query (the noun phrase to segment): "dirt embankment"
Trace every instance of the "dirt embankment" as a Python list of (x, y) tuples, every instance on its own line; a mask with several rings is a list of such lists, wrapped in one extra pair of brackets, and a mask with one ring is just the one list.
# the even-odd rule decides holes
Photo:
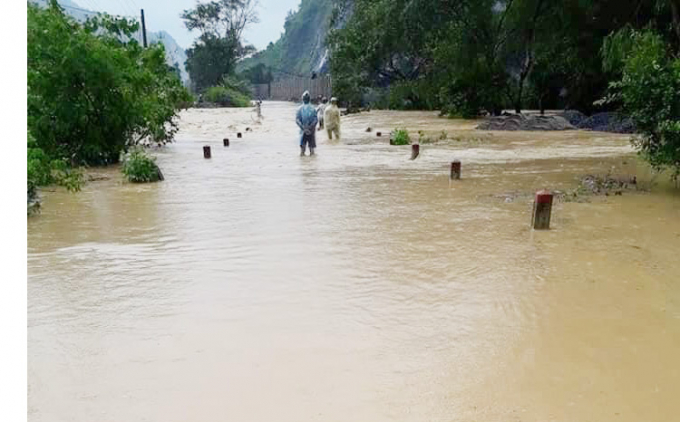
[(528, 116), (520, 114), (513, 114), (493, 117), (487, 119), (477, 127), (478, 130), (505, 131), (543, 131), (566, 130), (572, 130), (577, 129), (562, 116)]
[(571, 130), (579, 129), (615, 133), (635, 133), (635, 126), (631, 119), (612, 112), (597, 113), (589, 117), (577, 110), (567, 110), (555, 115), (540, 115), (506, 114), (488, 118), (476, 128), (480, 130), (501, 131), (548, 131)]

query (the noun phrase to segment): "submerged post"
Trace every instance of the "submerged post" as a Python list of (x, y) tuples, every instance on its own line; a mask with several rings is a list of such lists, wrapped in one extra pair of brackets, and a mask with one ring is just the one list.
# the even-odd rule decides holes
[(203, 149), (204, 158), (208, 159), (211, 158), (211, 147), (209, 146), (204, 146)]
[(457, 180), (461, 178), (461, 162), (457, 160), (456, 160), (452, 162), (451, 161), (451, 166), (450, 179), (453, 180)]
[(547, 190), (542, 190), (536, 193), (535, 197), (532, 220), (532, 225), (535, 230), (548, 230), (550, 226), (552, 204), (553, 202), (553, 194)]
[(413, 144), (412, 147), (412, 151), (411, 160), (415, 160), (419, 155), (419, 144)]
[(226, 147), (230, 146), (229, 145), (229, 140), (228, 138), (224, 138), (223, 141), (223, 145)]

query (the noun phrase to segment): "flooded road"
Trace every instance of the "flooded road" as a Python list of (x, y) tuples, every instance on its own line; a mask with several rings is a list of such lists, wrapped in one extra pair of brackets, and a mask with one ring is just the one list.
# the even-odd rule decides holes
[[(81, 193), (44, 193), (43, 212), (28, 223), (28, 412), (30, 421), (125, 422), (280, 421), (672, 421), (680, 412), (680, 194), (662, 185), (644, 193), (594, 199), (588, 203), (557, 203), (550, 232), (529, 231), (531, 205), (528, 199), (503, 199), (544, 188), (574, 189), (577, 177), (589, 173), (637, 174), (639, 180), (650, 180), (649, 172), (636, 161), (625, 136), (588, 132), (512, 133), (473, 131), (474, 123), (436, 118), (436, 113), (372, 112), (344, 118), (343, 142), (329, 145), (321, 135), (317, 158), (298, 157), (293, 104), (265, 103), (263, 124), (253, 122), (250, 110), (189, 110), (183, 113), (177, 142), (155, 153), (167, 181), (146, 185), (124, 184), (116, 168), (98, 171), (110, 179), (88, 183)], [(402, 126), (435, 139), (444, 129), (449, 140), (421, 146), (421, 157), (411, 162), (409, 147), (387, 146), (389, 130)], [(461, 159), (463, 180), (448, 182), (450, 160)], [(212, 160), (202, 158), (204, 144), (212, 145)], [(224, 136), (231, 138), (230, 148), (221, 147)]]

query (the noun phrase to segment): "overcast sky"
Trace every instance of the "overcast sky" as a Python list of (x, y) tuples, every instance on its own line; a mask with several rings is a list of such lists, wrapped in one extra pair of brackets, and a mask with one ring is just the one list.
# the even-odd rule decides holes
[[(180, 15), (183, 10), (193, 8), (198, 0), (71, 0), (81, 7), (89, 10), (104, 11), (112, 14), (139, 15), (139, 10), (143, 8), (145, 12), (145, 18), (148, 31), (157, 31), (164, 30), (171, 34), (181, 47), (188, 48), (197, 36), (197, 32), (190, 33), (185, 28)], [(297, 10), (300, 0), (259, 0), (260, 5), (258, 9), (260, 23), (252, 25), (245, 33), (246, 41), (253, 44), (259, 49), (266, 48), (269, 42), (276, 41), (282, 33), (285, 18), (289, 10)]]

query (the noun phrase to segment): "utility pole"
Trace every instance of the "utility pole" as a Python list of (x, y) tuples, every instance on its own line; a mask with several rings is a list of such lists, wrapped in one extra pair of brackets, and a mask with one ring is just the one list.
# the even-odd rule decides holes
[(146, 48), (147, 46), (147, 36), (146, 32), (145, 21), (144, 11), (145, 10), (141, 9), (141, 19), (143, 38), (143, 47)]
[(271, 85), (273, 78), (272, 72), (271, 71), (271, 67), (269, 67), (266, 75), (267, 79), (268, 88), (268, 92), (267, 99), (271, 100)]

